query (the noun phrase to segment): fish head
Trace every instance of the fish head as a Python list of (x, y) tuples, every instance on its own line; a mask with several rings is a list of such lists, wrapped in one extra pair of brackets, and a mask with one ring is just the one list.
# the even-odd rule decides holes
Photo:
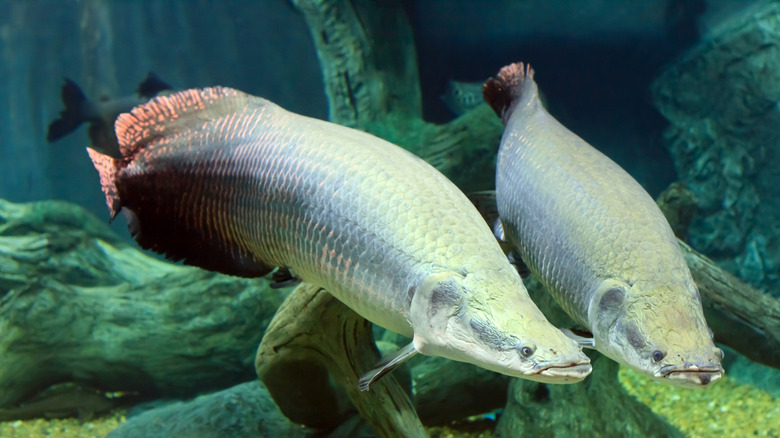
[(712, 333), (705, 321), (698, 292), (693, 282), (676, 287), (638, 283), (631, 285), (615, 280), (607, 280), (602, 285), (591, 305), (589, 313), (596, 348), (609, 357), (657, 381), (685, 387), (707, 387), (721, 378), (724, 372), (721, 363), (723, 352), (713, 344)]
[(561, 330), (550, 324), (528, 296), (518, 274), (509, 266), (512, 275), (510, 284), (497, 282), (486, 275), (450, 273), (432, 275), (415, 291), (410, 308), (410, 319), (414, 332), (414, 346), (420, 353), (473, 364), (488, 370), (511, 376), (549, 383), (575, 383), (585, 378), (592, 370), (590, 360), (582, 351), (578, 343), (567, 337)]
[(447, 82), (444, 92), (439, 97), (445, 105), (454, 115), (459, 116), (475, 108), (484, 102), (482, 95), (483, 81), (475, 82), (463, 82), (451, 80)]

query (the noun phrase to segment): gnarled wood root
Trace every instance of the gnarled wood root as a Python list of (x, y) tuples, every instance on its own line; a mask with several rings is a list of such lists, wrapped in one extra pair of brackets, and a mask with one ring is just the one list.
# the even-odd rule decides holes
[(338, 383), (365, 420), (382, 436), (390, 437), (405, 436), (427, 436), (408, 394), (392, 375), (382, 377), (367, 393), (358, 390), (358, 377), (373, 368), (380, 358), (374, 344), (371, 324), (322, 289), (307, 283), (296, 288), (280, 308), (269, 326), (257, 352), (256, 363), (257, 373), (284, 414), (293, 421), (313, 427), (328, 429), (340, 423), (348, 412), (338, 391), (330, 383), (331, 379)]

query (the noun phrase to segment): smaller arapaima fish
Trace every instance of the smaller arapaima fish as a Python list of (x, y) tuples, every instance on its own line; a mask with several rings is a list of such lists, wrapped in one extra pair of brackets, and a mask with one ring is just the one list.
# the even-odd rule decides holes
[(592, 342), (599, 351), (611, 358), (657, 380), (683, 386), (704, 387), (722, 377), (722, 351), (715, 346), (704, 316), (698, 290), (669, 224), (649, 194), (622, 168), (562, 125), (546, 111), (539, 99), (532, 69), (521, 63), (503, 67), (496, 78), (486, 81), (484, 97), (506, 124), (497, 159), (496, 201), (503, 232), (531, 271), (538, 276), (564, 310), (593, 334)]
[(122, 209), (127, 213), (132, 234), (142, 247), (166, 254), (170, 258), (211, 270), (245, 277), (264, 276), (280, 266), (302, 280), (324, 288), (357, 313), (378, 325), (414, 339), (384, 366), (363, 377), (363, 388), (416, 352), (467, 362), (504, 374), (552, 383), (568, 383), (582, 380), (592, 368), (578, 344), (548, 322), (529, 297), (517, 272), (508, 262), (490, 230), (466, 197), (445, 177), (426, 162), (403, 149), (364, 132), (291, 113), (266, 100), (227, 88), (219, 87), (181, 92), (158, 98), (119, 117), (115, 126), (122, 156), (119, 160), (89, 149), (113, 217)]

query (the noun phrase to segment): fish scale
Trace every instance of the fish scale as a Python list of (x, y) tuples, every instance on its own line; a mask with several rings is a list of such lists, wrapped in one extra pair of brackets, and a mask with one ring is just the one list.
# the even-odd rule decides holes
[(380, 326), (413, 338), (413, 343), (398, 354), (403, 358), (418, 352), (472, 363), (506, 374), (563, 384), (580, 380), (591, 371), (589, 361), (577, 344), (548, 322), (528, 297), (525, 288), (477, 211), (452, 183), (423, 160), (394, 145), (363, 132), (291, 113), (268, 101), (227, 88), (217, 87), (200, 90), (189, 90), (155, 100), (119, 117), (116, 127), (123, 158), (115, 160), (90, 149), (112, 216), (122, 209), (128, 212), (130, 230), (140, 245), (192, 265), (229, 274), (252, 277), (265, 275), (276, 267), (285, 267), (304, 281), (323, 287), (357, 313)]

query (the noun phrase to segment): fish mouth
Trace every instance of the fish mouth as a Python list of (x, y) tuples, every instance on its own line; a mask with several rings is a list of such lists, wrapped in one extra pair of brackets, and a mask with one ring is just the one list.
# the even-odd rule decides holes
[(534, 376), (533, 380), (548, 383), (575, 383), (581, 381), (591, 373), (592, 367), (590, 363), (580, 363), (576, 364), (556, 366), (547, 366), (537, 372)]
[(706, 387), (710, 385), (721, 378), (723, 374), (723, 369), (719, 366), (691, 366), (681, 369), (674, 365), (669, 365), (663, 367), (655, 373), (655, 377), (660, 377), (672, 384), (679, 386), (701, 388)]

